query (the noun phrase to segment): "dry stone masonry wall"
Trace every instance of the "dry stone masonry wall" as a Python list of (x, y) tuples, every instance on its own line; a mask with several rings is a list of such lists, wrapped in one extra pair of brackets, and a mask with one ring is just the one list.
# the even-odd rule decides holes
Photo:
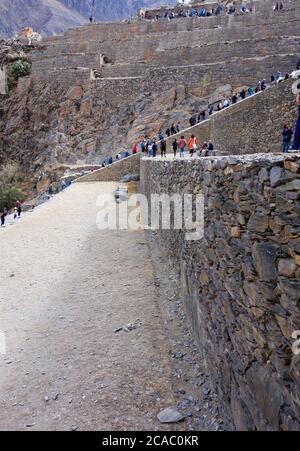
[(76, 182), (95, 182), (114, 181), (118, 182), (126, 175), (130, 174), (139, 175), (140, 173), (140, 154), (136, 154), (129, 157), (120, 160), (104, 168), (99, 169), (76, 180)]
[[(183, 134), (187, 137), (193, 134), (197, 137), (199, 145), (210, 140), (212, 141), (216, 150), (223, 154), (247, 154), (256, 153), (258, 148), (265, 152), (269, 152), (280, 151), (282, 139), (281, 134), (282, 129), (285, 123), (293, 128), (297, 117), (297, 106), (295, 100), (295, 96), (292, 91), (292, 84), (295, 80), (287, 80), (271, 87), (271, 88), (250, 97), (233, 105), (228, 108), (214, 114), (207, 120), (195, 126), (190, 128)], [(167, 140), (168, 146), (168, 152), (172, 152), (172, 148), (171, 144), (174, 136)], [(175, 135), (178, 140), (183, 132)]]
[(299, 208), (300, 192), (300, 157), (262, 154), (250, 156), (214, 157), (191, 161), (178, 160), (165, 162), (146, 159), (141, 160), (141, 187), (146, 194), (198, 193), (202, 191), (205, 196), (205, 220), (204, 239), (197, 241), (186, 241), (184, 231), (161, 231), (156, 234), (159, 244), (174, 264), (180, 268), (182, 293), (193, 330), (197, 338), (200, 351), (211, 376), (212, 383), (227, 411), (227, 420), (232, 422), (236, 429), (280, 430), (300, 430), (300, 358), (292, 353), (292, 332), (300, 329), (300, 212)]

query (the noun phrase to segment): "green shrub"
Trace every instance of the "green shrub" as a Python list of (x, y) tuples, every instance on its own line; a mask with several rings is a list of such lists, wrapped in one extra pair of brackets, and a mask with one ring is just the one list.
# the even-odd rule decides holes
[(4, 207), (5, 208), (11, 209), (15, 204), (17, 200), (23, 201), (23, 197), (20, 191), (15, 187), (10, 187), (8, 188), (0, 188), (0, 211), (2, 211)]
[(23, 201), (23, 195), (17, 187), (20, 177), (19, 166), (13, 162), (9, 162), (1, 167), (0, 174), (0, 211), (4, 208), (8, 208), (8, 209), (12, 208), (15, 204), (17, 200)]
[(13, 75), (15, 79), (29, 75), (31, 71), (31, 64), (26, 61), (22, 60), (18, 60), (12, 65), (11, 70)]

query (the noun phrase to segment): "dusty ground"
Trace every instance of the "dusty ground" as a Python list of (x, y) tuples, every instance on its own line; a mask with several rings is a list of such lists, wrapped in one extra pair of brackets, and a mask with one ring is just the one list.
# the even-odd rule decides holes
[[(96, 227), (97, 197), (108, 184), (95, 183), (79, 183), (51, 199), (48, 203), (25, 215), (16, 224), (0, 230), (1, 257), (0, 262), (0, 329), (6, 333), (7, 349), (6, 355), (0, 355), (0, 430), (157, 430), (218, 429), (220, 424), (210, 396), (206, 377), (197, 360), (197, 350), (190, 336), (180, 302), (176, 298), (175, 275), (169, 277), (156, 268), (162, 268), (153, 249), (151, 262), (144, 232), (102, 231)], [(186, 420), (176, 425), (161, 425), (156, 418), (158, 412), (167, 406), (177, 406), (186, 416)], [(130, 323), (137, 324), (138, 328), (128, 332), (123, 330), (115, 332), (118, 327)], [(207, 395), (198, 397), (200, 387)], [(208, 417), (205, 404), (210, 405)], [(109, 184), (111, 192), (116, 184)]]

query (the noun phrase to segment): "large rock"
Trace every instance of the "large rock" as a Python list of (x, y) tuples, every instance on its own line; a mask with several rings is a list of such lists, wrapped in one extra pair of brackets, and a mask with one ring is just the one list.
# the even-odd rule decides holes
[(253, 261), (255, 268), (258, 273), (261, 280), (269, 282), (275, 282), (277, 277), (276, 256), (277, 258), (277, 247), (273, 243), (269, 242), (262, 242), (260, 243), (256, 242), (252, 248), (252, 253)]
[(175, 423), (181, 421), (185, 418), (183, 414), (180, 413), (177, 409), (170, 407), (169, 407), (161, 411), (157, 416), (158, 420), (162, 423)]

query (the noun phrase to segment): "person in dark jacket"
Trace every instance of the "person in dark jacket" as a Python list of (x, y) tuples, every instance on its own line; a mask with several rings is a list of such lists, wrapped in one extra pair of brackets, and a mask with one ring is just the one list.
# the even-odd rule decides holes
[(166, 157), (166, 141), (163, 139), (160, 144), (161, 153), (161, 157)]
[(209, 151), (213, 151), (214, 149), (214, 147), (211, 141), (209, 141), (208, 144), (207, 148)]
[(240, 96), (242, 100), (244, 100), (246, 96), (246, 92), (243, 88), (240, 92)]
[(176, 138), (175, 138), (172, 143), (172, 145), (174, 157), (175, 159), (177, 151), (178, 147), (178, 143)]
[(6, 213), (4, 209), (3, 209), (1, 213), (1, 227), (4, 227), (5, 225), (5, 221)]
[(291, 144), (291, 140), (293, 133), (292, 129), (287, 125), (284, 125), (282, 132), (282, 151), (286, 153), (289, 149)]
[(154, 139), (152, 146), (152, 153), (153, 157), (156, 157), (158, 148), (158, 146), (155, 140)]

